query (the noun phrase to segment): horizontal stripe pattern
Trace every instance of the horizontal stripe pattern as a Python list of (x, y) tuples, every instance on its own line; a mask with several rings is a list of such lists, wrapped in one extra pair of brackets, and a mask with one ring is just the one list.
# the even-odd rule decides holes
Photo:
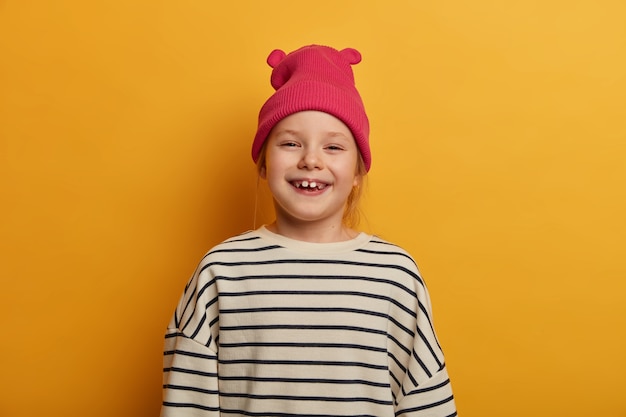
[(325, 245), (289, 240), (261, 228), (226, 241), (212, 249), (202, 260), (185, 288), (165, 337), (163, 416), (455, 416), (456, 410), (442, 352), (433, 329), (428, 292), (413, 260), (404, 250), (381, 239), (363, 234), (351, 241)]

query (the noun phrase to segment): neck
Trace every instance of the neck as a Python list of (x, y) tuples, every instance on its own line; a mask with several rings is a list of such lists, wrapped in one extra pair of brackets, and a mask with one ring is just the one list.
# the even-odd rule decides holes
[(268, 230), (281, 235), (292, 239), (314, 243), (330, 243), (350, 240), (355, 238), (358, 234), (358, 232), (341, 224), (337, 225), (313, 224), (296, 224), (277, 219), (275, 222), (267, 226)]

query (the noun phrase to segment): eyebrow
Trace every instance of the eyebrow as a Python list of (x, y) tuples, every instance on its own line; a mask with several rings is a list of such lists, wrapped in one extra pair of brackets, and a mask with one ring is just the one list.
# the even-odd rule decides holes
[(328, 135), (332, 137), (336, 137), (339, 136), (343, 137), (347, 139), (351, 139), (343, 133), (342, 132), (338, 132), (330, 131), (332, 132), (328, 132)]
[(283, 129), (275, 132), (275, 135), (278, 136), (282, 135), (287, 134), (294, 136), (297, 136), (298, 132), (293, 130), (287, 129)]

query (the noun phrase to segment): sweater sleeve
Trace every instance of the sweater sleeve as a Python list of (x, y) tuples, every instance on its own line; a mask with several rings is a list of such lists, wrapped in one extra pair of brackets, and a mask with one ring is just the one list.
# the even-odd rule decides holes
[(416, 286), (415, 329), (411, 353), (399, 394), (396, 398), (396, 417), (452, 417), (457, 415), (456, 408), (442, 350), (438, 342), (432, 322), (432, 311), (428, 291), (420, 279), (421, 283)]
[(218, 362), (216, 338), (217, 319), (217, 297), (215, 289), (215, 281), (210, 275), (209, 269), (200, 265), (187, 286), (183, 295), (169, 324), (165, 337), (163, 377), (163, 402), (160, 417), (210, 417), (219, 416)]

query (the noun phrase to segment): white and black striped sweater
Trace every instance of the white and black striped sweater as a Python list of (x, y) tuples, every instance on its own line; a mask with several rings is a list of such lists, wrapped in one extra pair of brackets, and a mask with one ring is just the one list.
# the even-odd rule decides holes
[(413, 259), (397, 246), (363, 233), (351, 241), (324, 244), (295, 241), (273, 233), (263, 227), (225, 241), (214, 248), (203, 258), (183, 294), (165, 337), (163, 416), (352, 416), (456, 416), (456, 410), (442, 352), (433, 329), (429, 296)]

